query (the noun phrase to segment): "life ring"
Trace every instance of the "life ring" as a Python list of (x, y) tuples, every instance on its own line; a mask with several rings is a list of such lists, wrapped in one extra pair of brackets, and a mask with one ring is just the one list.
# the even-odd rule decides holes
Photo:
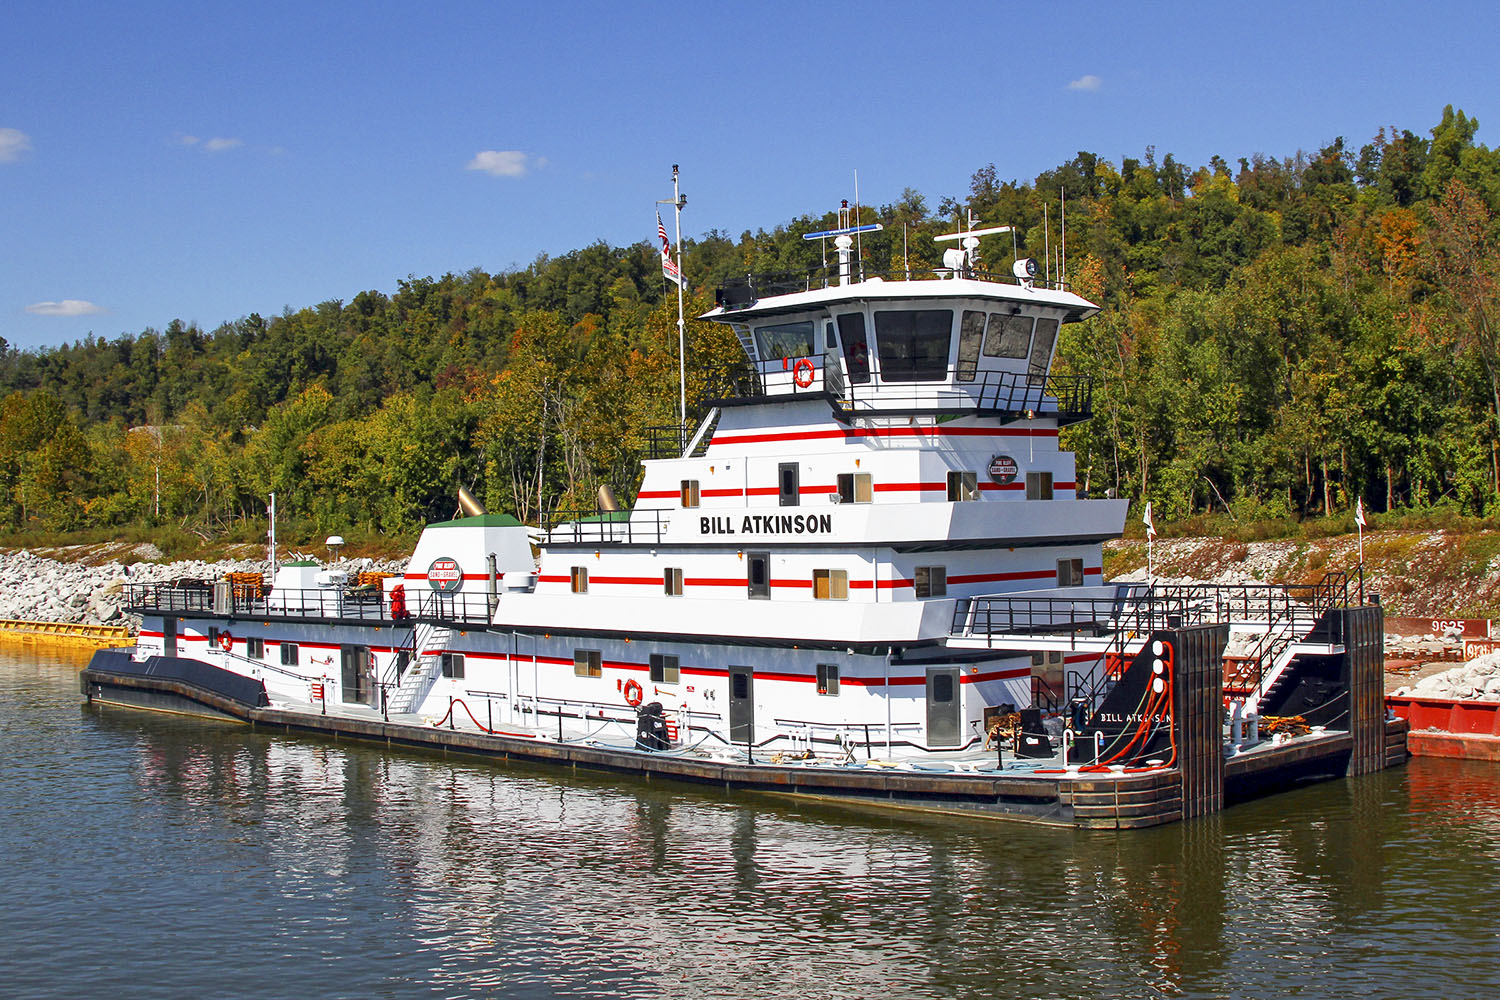
[(793, 367), (793, 381), (799, 388), (808, 388), (813, 384), (815, 377), (815, 369), (811, 360), (804, 357), (797, 360)]
[(626, 682), (623, 689), (625, 703), (631, 707), (637, 707), (643, 702), (643, 690), (641, 685), (636, 680), (632, 679)]
[(221, 649), (227, 652), (231, 651), (233, 646), (233, 638), (231, 634), (226, 631), (219, 633), (218, 643)]

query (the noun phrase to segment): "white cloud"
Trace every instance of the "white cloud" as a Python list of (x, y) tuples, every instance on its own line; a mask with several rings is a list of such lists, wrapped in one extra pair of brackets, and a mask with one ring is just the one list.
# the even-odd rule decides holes
[(243, 140), (236, 138), (215, 137), (204, 142), (203, 149), (208, 152), (214, 153), (221, 152), (238, 147), (243, 145)]
[(34, 303), (26, 307), (26, 312), (38, 315), (69, 317), (102, 314), (108, 311), (104, 308), (85, 300), (65, 299), (60, 301), (47, 301)]
[(466, 169), (483, 171), (493, 176), (510, 177), (521, 177), (533, 169), (539, 169), (547, 166), (547, 159), (539, 157), (531, 157), (521, 151), (503, 151), (487, 150), (479, 153), (467, 164)]
[(26, 153), (31, 151), (33, 147), (29, 136), (20, 130), (12, 128), (0, 128), (0, 163), (16, 162)]
[(178, 133), (175, 138), (175, 142), (185, 146), (193, 146), (199, 142), (199, 137), (192, 135)]
[(1088, 74), (1070, 82), (1066, 89), (1073, 91), (1088, 92), (1095, 92), (1101, 90), (1102, 80), (1098, 75)]

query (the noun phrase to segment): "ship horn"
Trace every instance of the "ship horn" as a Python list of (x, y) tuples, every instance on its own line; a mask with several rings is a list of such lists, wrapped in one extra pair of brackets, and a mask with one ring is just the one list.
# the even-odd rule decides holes
[(487, 508), (461, 483), (458, 488), (458, 503), (461, 510), (468, 516), (481, 516), (487, 514)]
[(614, 512), (618, 510), (618, 505), (610, 486), (606, 484), (601, 484), (598, 489), (598, 504), (601, 511), (608, 512)]

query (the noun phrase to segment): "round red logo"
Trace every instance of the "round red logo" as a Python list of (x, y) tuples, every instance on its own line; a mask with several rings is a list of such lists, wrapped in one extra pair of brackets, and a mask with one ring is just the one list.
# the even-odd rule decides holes
[(994, 455), (988, 467), (988, 473), (993, 482), (1000, 485), (1005, 485), (1014, 481), (1018, 474), (1018, 465), (1014, 458), (1007, 455)]
[(431, 563), (427, 572), (427, 582), (432, 589), (440, 593), (450, 593), (458, 591), (462, 585), (463, 575), (461, 567), (456, 560), (446, 557), (440, 557)]

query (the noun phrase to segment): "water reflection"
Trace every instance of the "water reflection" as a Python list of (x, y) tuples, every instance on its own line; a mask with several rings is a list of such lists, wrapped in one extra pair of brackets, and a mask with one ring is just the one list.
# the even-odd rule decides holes
[(236, 996), (841, 996), (1388, 996), (1393, 989), (1442, 996), (1500, 995), (1496, 938), (1484, 916), (1500, 903), (1500, 768), (1428, 761), (1385, 775), (1306, 788), (1172, 828), (1121, 835), (897, 816), (664, 785), (282, 737), (229, 725), (114, 710), (80, 711), (70, 663), (0, 659), (0, 847), (13, 862), (0, 894), (10, 929), (7, 985), (28, 996), (92, 994), (101, 976), (128, 983), (127, 996), (176, 997), (229, 981)]

